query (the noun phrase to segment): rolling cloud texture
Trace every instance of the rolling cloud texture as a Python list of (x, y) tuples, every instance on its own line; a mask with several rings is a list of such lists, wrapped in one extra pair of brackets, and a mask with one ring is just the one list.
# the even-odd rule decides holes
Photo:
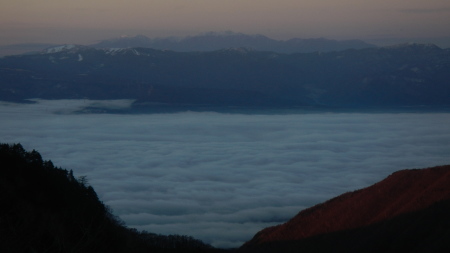
[(37, 149), (45, 160), (51, 159), (56, 166), (73, 170), (76, 176), (86, 175), (101, 199), (130, 227), (157, 233), (190, 235), (218, 247), (238, 247), (262, 228), (284, 222), (302, 210), (342, 193), (364, 187), (379, 181), (394, 171), (407, 168), (419, 168), (450, 163), (450, 113), (307, 113), (263, 115), (259, 114), (225, 114), (210, 112), (189, 112), (170, 114), (119, 115), (115, 114), (71, 114), (78, 108), (95, 103), (105, 106), (126, 107), (130, 101), (103, 101), (62, 100), (58, 101), (40, 101), (36, 104), (20, 104), (0, 103), (0, 143), (21, 143), (27, 149)]

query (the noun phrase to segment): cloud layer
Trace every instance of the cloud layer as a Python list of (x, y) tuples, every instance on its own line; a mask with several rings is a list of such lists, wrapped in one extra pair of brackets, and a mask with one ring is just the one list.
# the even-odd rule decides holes
[[(172, 114), (120, 115), (104, 114), (70, 114), (73, 110), (99, 101), (64, 100), (60, 101), (41, 101), (35, 105), (0, 104), (0, 115), (3, 120), (0, 126), (0, 142), (21, 143), (28, 149), (35, 149), (57, 166), (73, 170), (76, 176), (87, 175), (89, 181), (104, 202), (131, 227), (157, 233), (190, 235), (219, 247), (235, 247), (250, 239), (260, 229), (286, 221), (301, 210), (342, 193), (367, 186), (380, 180), (396, 170), (408, 168), (419, 168), (450, 163), (448, 152), (450, 148), (450, 114), (442, 113), (313, 113), (274, 115), (253, 115), (187, 112)], [(126, 106), (130, 101), (111, 101), (107, 106)]]

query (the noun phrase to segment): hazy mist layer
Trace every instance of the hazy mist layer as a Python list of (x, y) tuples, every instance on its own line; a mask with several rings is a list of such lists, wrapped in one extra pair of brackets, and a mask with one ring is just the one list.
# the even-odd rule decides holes
[[(57, 166), (73, 170), (76, 176), (86, 175), (102, 201), (113, 208), (115, 214), (120, 216), (128, 226), (157, 233), (190, 235), (219, 247), (236, 247), (248, 240), (260, 229), (286, 221), (301, 210), (345, 192), (367, 186), (380, 180), (396, 170), (427, 167), (450, 163), (448, 152), (450, 148), (450, 113), (373, 113), (327, 113), (272, 115), (253, 115), (187, 112), (171, 114), (120, 115), (108, 114), (70, 114), (74, 110), (95, 102), (79, 100), (56, 101), (41, 101), (35, 105), (0, 103), (0, 143), (21, 143), (26, 149), (35, 149)], [(106, 106), (126, 107), (130, 101), (101, 102)]]

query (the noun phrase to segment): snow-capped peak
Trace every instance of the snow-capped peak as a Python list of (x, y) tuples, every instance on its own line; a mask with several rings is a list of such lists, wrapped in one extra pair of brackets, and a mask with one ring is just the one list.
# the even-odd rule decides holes
[(76, 45), (72, 44), (67, 44), (65, 45), (64, 45), (48, 48), (44, 50), (44, 53), (55, 53), (64, 51), (72, 49), (76, 47)]
[(64, 52), (70, 51), (71, 52), (77, 52), (83, 49), (87, 49), (88, 48), (87, 46), (71, 44), (64, 44), (66, 45), (62, 45), (48, 48), (43, 50), (42, 53), (46, 54), (50, 54)]

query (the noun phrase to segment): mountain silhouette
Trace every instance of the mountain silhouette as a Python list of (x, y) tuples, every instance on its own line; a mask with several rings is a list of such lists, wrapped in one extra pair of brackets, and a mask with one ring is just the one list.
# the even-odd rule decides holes
[(450, 51), (433, 45), (405, 44), (393, 47), (360, 49), (326, 53), (282, 54), (270, 52), (254, 51), (243, 48), (236, 48), (205, 52), (178, 52), (139, 48), (119, 48), (97, 49), (85, 46), (68, 45), (50, 48), (38, 54), (5, 57), (0, 59), (0, 100), (13, 101), (21, 101), (34, 98), (53, 99), (136, 99), (134, 110), (162, 104), (183, 107), (207, 106), (226, 107), (235, 106), (258, 107), (328, 106), (357, 108), (375, 106), (427, 106), (444, 107), (449, 105), (450, 87)]
[[(402, 170), (394, 173), (385, 179), (367, 188), (343, 194), (337, 197), (302, 211), (286, 223), (277, 226), (266, 228), (259, 232), (240, 249), (244, 252), (276, 252), (275, 249), (282, 250), (277, 252), (294, 252), (301, 249), (306, 252), (355, 252), (400, 252), (392, 249), (407, 249), (414, 248), (419, 252), (439, 252), (444, 249), (450, 249), (450, 216), (450, 165), (422, 169)], [(426, 251), (432, 247), (436, 247), (434, 251)]]
[(189, 236), (175, 235), (165, 236), (125, 227), (122, 221), (112, 214), (112, 210), (101, 201), (85, 176), (75, 177), (72, 171), (55, 167), (51, 161), (44, 161), (37, 151), (27, 151), (19, 144), (0, 144), (0, 198), (1, 202), (0, 215), (0, 252), (16, 253), (33, 252), (69, 252), (73, 253), (112, 252), (142, 253), (147, 252), (216, 252), (220, 251)]
[(101, 41), (91, 46), (98, 48), (126, 48), (139, 47), (166, 50), (171, 50), (180, 52), (205, 51), (212, 51), (230, 48), (247, 48), (259, 51), (270, 51), (280, 53), (306, 53), (319, 51), (323, 52), (340, 51), (350, 49), (358, 49), (376, 47), (373, 45), (360, 40), (334, 40), (322, 38), (307, 38), (309, 39), (294, 38), (287, 40), (278, 40), (272, 39), (263, 35), (250, 35), (228, 31), (226, 32), (207, 32), (193, 36), (189, 36), (181, 38), (168, 37), (164, 38), (149, 38), (143, 35), (139, 35), (131, 37), (125, 36)]

